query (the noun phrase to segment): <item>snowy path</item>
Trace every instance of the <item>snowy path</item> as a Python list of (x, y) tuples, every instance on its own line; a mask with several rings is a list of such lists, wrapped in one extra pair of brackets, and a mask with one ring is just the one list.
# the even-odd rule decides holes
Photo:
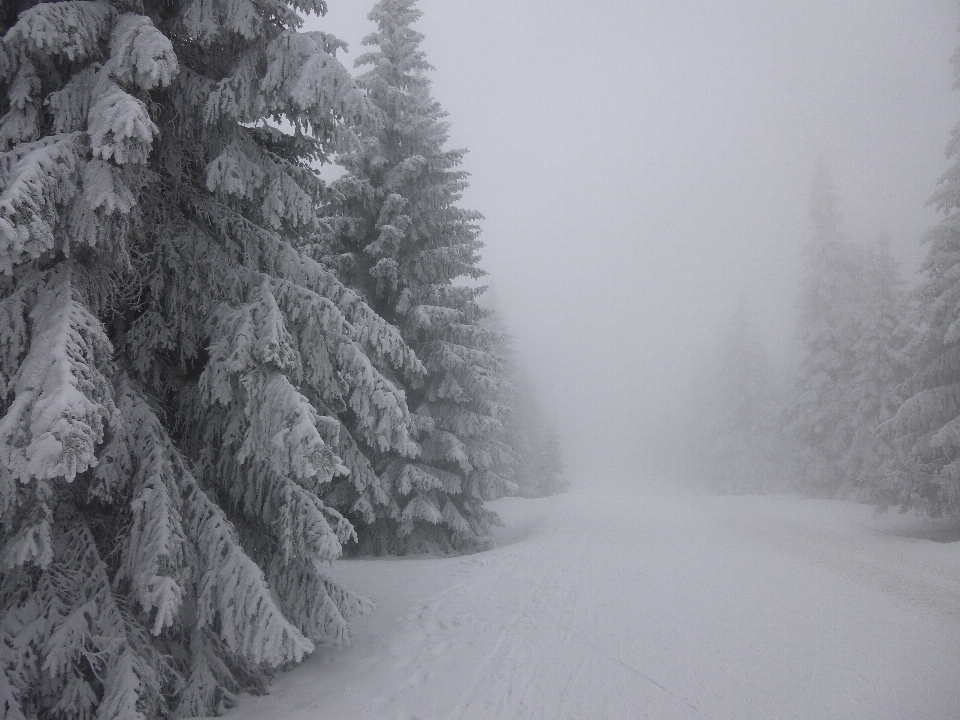
[(341, 561), (334, 570), (343, 583), (374, 598), (380, 611), (357, 625), (354, 645), (343, 650), (323, 649), (302, 666), (277, 678), (269, 697), (245, 697), (227, 718), (300, 719), (619, 718), (688, 719), (857, 718), (869, 719), (960, 718), (960, 546), (908, 536), (937, 533), (938, 527), (899, 515), (875, 519), (867, 507), (788, 498), (632, 498), (572, 495), (540, 501), (506, 500), (497, 505), (507, 524), (494, 550), (463, 558)]

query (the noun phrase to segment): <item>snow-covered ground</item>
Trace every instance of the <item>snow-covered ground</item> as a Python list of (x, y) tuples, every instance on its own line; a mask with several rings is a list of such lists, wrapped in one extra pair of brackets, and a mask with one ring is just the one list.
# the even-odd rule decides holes
[(301, 666), (276, 678), (268, 697), (243, 697), (227, 719), (300, 720), (563, 718), (862, 719), (960, 718), (960, 541), (951, 527), (893, 513), (877, 518), (867, 506), (790, 498), (638, 497), (569, 495), (543, 500), (508, 499), (495, 504), (506, 523), (492, 550), (466, 557), (353, 560), (336, 563), (334, 572), (344, 584), (375, 599), (379, 612), (357, 624), (352, 647), (322, 649)]

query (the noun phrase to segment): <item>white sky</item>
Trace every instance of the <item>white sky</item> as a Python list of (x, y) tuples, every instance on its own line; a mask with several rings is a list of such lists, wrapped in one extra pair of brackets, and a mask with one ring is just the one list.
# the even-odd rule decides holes
[[(754, 298), (779, 364), (791, 362), (799, 246), (806, 234), (805, 212), (811, 168), (821, 152), (833, 171), (849, 235), (866, 243), (887, 232), (911, 276), (922, 251), (920, 237), (936, 218), (924, 205), (946, 165), (943, 148), (959, 115), (950, 66), (960, 12), (954, 0), (775, 1), (593, 0), (420, 0), (425, 53), (435, 67), (433, 95), (450, 114), (452, 146), (470, 149), (464, 167), (473, 174), (464, 205), (485, 214), (483, 263), (521, 354), (538, 380), (545, 407), (561, 431), (572, 480), (634, 480), (670, 445), (694, 375), (739, 294)], [(347, 66), (362, 50), (359, 40), (372, 29), (367, 0), (330, 0), (328, 15), (309, 22), (350, 42)]]

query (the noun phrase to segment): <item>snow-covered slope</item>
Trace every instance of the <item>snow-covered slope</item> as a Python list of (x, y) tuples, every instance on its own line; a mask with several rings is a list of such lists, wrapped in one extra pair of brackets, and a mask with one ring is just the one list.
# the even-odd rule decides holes
[(335, 563), (334, 572), (347, 586), (364, 592), (378, 604), (378, 613), (358, 623), (352, 647), (321, 649), (303, 665), (277, 678), (268, 697), (243, 697), (228, 720), (495, 718), (702, 718), (739, 720), (780, 718), (955, 719), (960, 715), (960, 543), (936, 542), (953, 538), (951, 528), (900, 514), (875, 518), (870, 507), (784, 497), (750, 498), (590, 496), (572, 494), (545, 500), (506, 499), (496, 505), (507, 524), (490, 551), (466, 557), (354, 560)]

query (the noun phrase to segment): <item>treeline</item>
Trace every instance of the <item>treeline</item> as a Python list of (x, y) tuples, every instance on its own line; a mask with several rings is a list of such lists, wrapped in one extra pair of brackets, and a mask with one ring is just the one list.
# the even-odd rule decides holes
[[(4, 718), (158, 718), (216, 714), (240, 691), (262, 689), (272, 670), (301, 659), (319, 643), (346, 641), (351, 619), (369, 610), (369, 602), (330, 580), (326, 567), (344, 552), (465, 551), (481, 546), (498, 519), (485, 503), (508, 493), (543, 494), (562, 489), (558, 442), (527, 401), (529, 391), (509, 361), (509, 341), (481, 303), (478, 214), (458, 207), (467, 179), (460, 150), (448, 150), (444, 112), (432, 98), (413, 0), (382, 0), (369, 15), (376, 27), (353, 75), (338, 60), (344, 44), (324, 32), (301, 32), (301, 12), (326, 13), (324, 0), (11, 0), (0, 7), (0, 644), (0, 715)], [(345, 173), (329, 186), (320, 179), (319, 166), (337, 162)]]
[(749, 306), (743, 304), (723, 332), (715, 357), (715, 383), (707, 414), (711, 431), (698, 469), (703, 479), (717, 490), (728, 492), (798, 491), (811, 496), (846, 498), (935, 515), (960, 512), (960, 215), (960, 147), (953, 142), (948, 151), (955, 164), (943, 177), (931, 202), (944, 217), (926, 236), (927, 253), (914, 288), (907, 287), (886, 238), (869, 247), (847, 237), (827, 168), (821, 161), (814, 180), (809, 217), (811, 231), (803, 249), (797, 337), (801, 353), (792, 377), (785, 384), (775, 381), (764, 340)]

